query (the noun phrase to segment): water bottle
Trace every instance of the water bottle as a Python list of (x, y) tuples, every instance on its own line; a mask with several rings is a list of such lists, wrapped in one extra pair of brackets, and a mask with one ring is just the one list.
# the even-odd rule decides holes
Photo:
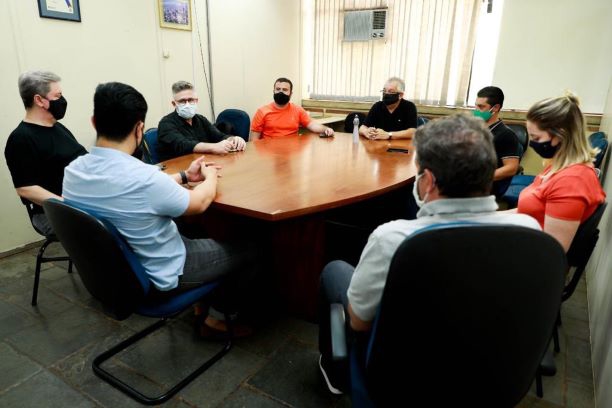
[(355, 114), (353, 121), (353, 143), (358, 143), (359, 141), (359, 127), (360, 123), (359, 118), (357, 114)]

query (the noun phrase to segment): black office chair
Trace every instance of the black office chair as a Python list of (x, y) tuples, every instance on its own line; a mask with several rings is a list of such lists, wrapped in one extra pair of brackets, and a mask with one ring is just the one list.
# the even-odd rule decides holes
[[(580, 225), (567, 252), (567, 260), (569, 269), (567, 282), (563, 290), (562, 297), (563, 302), (569, 299), (574, 292), (582, 276), (592, 253), (597, 243), (599, 236), (599, 231), (598, 226), (607, 206), (607, 202), (603, 201), (598, 207), (592, 215)], [(553, 338), (555, 351), (559, 353), (560, 349), (557, 325), (562, 324), (559, 312), (557, 323), (554, 329)]]
[(49, 245), (55, 242), (59, 242), (55, 234), (46, 234), (37, 227), (33, 221), (33, 218), (35, 214), (34, 209), (34, 204), (28, 200), (24, 199), (20, 199), (26, 208), (31, 224), (35, 231), (45, 238), (45, 240), (39, 250), (36, 259), (36, 263), (34, 281), (31, 303), (32, 307), (37, 305), (37, 298), (40, 279), (41, 267), (43, 263), (59, 261), (68, 261), (68, 273), (72, 273), (72, 262), (70, 258), (66, 256), (56, 257), (45, 257), (44, 254)]
[(245, 111), (237, 109), (226, 109), (221, 112), (217, 118), (216, 123), (217, 127), (219, 128), (221, 124), (225, 123), (230, 124), (234, 132), (232, 134), (242, 137), (245, 141), (249, 141), (250, 125), (250, 120), (249, 116)]
[[(397, 250), (392, 260), (381, 302), (366, 348), (359, 342), (348, 351), (342, 349), (342, 340), (331, 340), (335, 360), (350, 355), (352, 400), (354, 406), (393, 406), (410, 395), (426, 395), (432, 406), (513, 407), (524, 397), (533, 381), (550, 339), (561, 298), (566, 262), (564, 251), (556, 240), (543, 232), (522, 227), (477, 224), (430, 227), (407, 238)], [(342, 308), (332, 304), (332, 335), (343, 328)], [(524, 257), (508, 256), (512, 252), (520, 252)]]
[(191, 382), (228, 352), (232, 346), (231, 335), (232, 331), (230, 319), (226, 317), (229, 331), (229, 335), (221, 350), (166, 392), (156, 397), (150, 397), (143, 394), (100, 366), (121, 351), (164, 326), (169, 318), (178, 314), (213, 291), (217, 287), (217, 282), (210, 283), (173, 296), (150, 298), (151, 283), (144, 269), (125, 241), (112, 224), (90, 212), (85, 212), (73, 203), (51, 199), (44, 202), (43, 207), (60, 241), (72, 258), (85, 287), (102, 304), (105, 314), (117, 320), (123, 320), (135, 313), (145, 316), (161, 318), (157, 322), (133, 335), (95, 358), (92, 365), (93, 370), (97, 376), (139, 402), (150, 405), (159, 404), (166, 401)]
[(352, 133), (353, 131), (353, 121), (356, 114), (359, 119), (359, 126), (363, 125), (366, 117), (366, 114), (362, 112), (352, 112), (348, 113), (345, 119), (344, 126), (344, 132), (348, 133)]

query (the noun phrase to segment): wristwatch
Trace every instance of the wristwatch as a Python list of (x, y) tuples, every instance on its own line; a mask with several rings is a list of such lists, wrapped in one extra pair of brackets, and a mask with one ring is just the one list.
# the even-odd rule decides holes
[(188, 179), (185, 171), (180, 171), (179, 174), (181, 178), (181, 184), (183, 184), (183, 185), (188, 183)]
[(393, 137), (392, 132), (388, 132), (389, 138), (387, 139), (392, 140), (392, 135)]

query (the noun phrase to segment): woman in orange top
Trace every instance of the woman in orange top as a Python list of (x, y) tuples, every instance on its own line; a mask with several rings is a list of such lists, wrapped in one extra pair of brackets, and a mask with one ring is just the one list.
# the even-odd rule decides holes
[(518, 212), (527, 214), (535, 218), (546, 232), (556, 238), (567, 252), (579, 225), (587, 219), (606, 198), (592, 163), (597, 152), (590, 145), (585, 132), (585, 122), (576, 97), (572, 93), (562, 97), (546, 99), (535, 104), (528, 111), (526, 124), (530, 140), (529, 144), (543, 159), (551, 159), (549, 163), (530, 185), (521, 192), (518, 202)]

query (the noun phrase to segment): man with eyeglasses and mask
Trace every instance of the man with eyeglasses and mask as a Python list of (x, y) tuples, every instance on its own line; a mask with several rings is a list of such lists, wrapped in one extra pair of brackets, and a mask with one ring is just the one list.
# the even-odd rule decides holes
[(192, 153), (200, 153), (223, 154), (233, 151), (244, 150), (246, 143), (240, 136), (227, 136), (220, 131), (201, 114), (196, 113), (198, 100), (194, 87), (191, 83), (184, 81), (178, 81), (172, 85), (173, 99), (171, 103), (175, 110), (161, 119), (158, 125), (158, 154), (160, 161), (166, 160)]
[(312, 120), (306, 111), (300, 106), (290, 102), (293, 84), (288, 78), (279, 78), (274, 82), (273, 96), (274, 102), (268, 104), (258, 109), (252, 121), (250, 136), (250, 140), (257, 140), (261, 138), (276, 138), (297, 135), (300, 125), (312, 132), (333, 136), (334, 130)]
[(481, 89), (477, 94), (476, 103), (476, 108), (473, 112), (474, 116), (478, 117), (484, 120), (489, 128), (493, 135), (493, 141), (497, 157), (497, 168), (494, 175), (494, 181), (491, 193), (498, 197), (502, 196), (510, 185), (512, 177), (517, 174), (519, 167), (520, 154), (519, 147), (519, 142), (515, 133), (503, 123), (499, 116), (504, 100), (504, 93), (500, 88), (493, 86), (489, 86)]
[(40, 204), (48, 198), (59, 198), (62, 194), (62, 183), (64, 175), (64, 168), (76, 158), (88, 152), (65, 126), (58, 122), (64, 117), (67, 107), (67, 102), (62, 93), (59, 76), (51, 72), (43, 71), (30, 71), (22, 74), (18, 80), (19, 92), (26, 111), (25, 118), (9, 136), (5, 149), (5, 157), (17, 193), (24, 203), (29, 202), (34, 203), (32, 223), (37, 230), (46, 236), (53, 232)]
[(374, 104), (370, 110), (364, 122), (359, 129), (359, 133), (368, 139), (375, 140), (410, 139), (413, 137), (417, 126), (417, 110), (415, 104), (407, 100), (403, 99), (405, 87), (405, 83), (401, 78), (393, 77), (386, 82), (382, 91), (382, 100)]

